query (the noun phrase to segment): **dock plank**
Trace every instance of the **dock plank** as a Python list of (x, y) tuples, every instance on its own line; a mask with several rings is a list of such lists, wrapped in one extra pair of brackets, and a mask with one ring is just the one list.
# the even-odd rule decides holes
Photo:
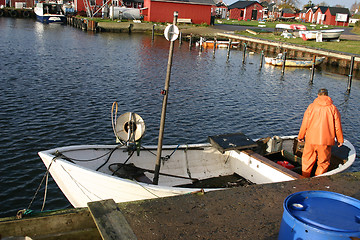
[(89, 202), (88, 207), (101, 236), (105, 240), (133, 240), (137, 239), (137, 238), (132, 229), (116, 204), (112, 198), (108, 200), (99, 201), (93, 202)]

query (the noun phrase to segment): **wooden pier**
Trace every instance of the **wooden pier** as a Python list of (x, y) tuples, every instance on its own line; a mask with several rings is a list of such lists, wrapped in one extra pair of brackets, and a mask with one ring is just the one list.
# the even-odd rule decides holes
[(90, 203), (91, 208), (72, 209), (55, 212), (16, 220), (15, 218), (0, 219), (0, 233), (3, 238), (14, 236), (27, 236), (33, 239), (101, 239), (104, 233), (113, 231), (116, 239), (120, 239), (130, 232), (131, 239), (144, 239), (148, 240), (163, 239), (277, 239), (282, 218), (284, 199), (292, 193), (303, 191), (316, 190), (337, 192), (360, 200), (359, 184), (360, 180), (360, 172), (355, 173), (341, 173), (336, 175), (269, 184), (258, 185), (194, 194), (115, 204), (111, 200), (102, 202)]
[(321, 49), (302, 46), (283, 42), (267, 40), (239, 35), (235, 34), (222, 33), (218, 33), (218, 36), (236, 41), (240, 41), (242, 44), (246, 43), (248, 47), (254, 50), (259, 52), (263, 51), (275, 55), (287, 51), (287, 55), (290, 57), (301, 58), (307, 58), (311, 59), (314, 56), (321, 57), (325, 57), (324, 64), (342, 68), (350, 68), (351, 60), (354, 56), (354, 67), (353, 65), (355, 71), (360, 71), (360, 55), (333, 51)]

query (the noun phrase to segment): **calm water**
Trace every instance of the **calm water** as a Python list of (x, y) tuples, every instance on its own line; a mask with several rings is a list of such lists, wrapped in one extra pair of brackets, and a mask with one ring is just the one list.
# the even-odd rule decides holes
[[(115, 144), (111, 123), (111, 106), (114, 101), (118, 101), (120, 114), (129, 111), (137, 112), (146, 122), (147, 132), (143, 142), (147, 144), (157, 144), (162, 98), (160, 91), (164, 86), (169, 44), (163, 37), (157, 37), (153, 43), (148, 35), (126, 34), (88, 33), (66, 26), (42, 24), (31, 20), (0, 18), (0, 144), (0, 216), (14, 216), (19, 209), (27, 208), (46, 170), (37, 154), (38, 151), (61, 146), (79, 144)], [(358, 115), (360, 106), (360, 81), (354, 79), (350, 96), (346, 94), (347, 77), (316, 71), (314, 85), (309, 84), (310, 71), (306, 69), (288, 69), (282, 78), (280, 68), (265, 66), (259, 72), (259, 55), (248, 55), (246, 63), (242, 65), (242, 51), (231, 51), (230, 61), (226, 63), (226, 50), (218, 50), (214, 59), (211, 50), (200, 53), (195, 47), (190, 52), (186, 42), (180, 47), (176, 41), (174, 55), (164, 143), (170, 144), (206, 142), (207, 136), (241, 131), (253, 138), (277, 135), (293, 135), (298, 133), (304, 110), (314, 99), (319, 88), (326, 87), (341, 113), (345, 137), (353, 143), (359, 154), (360, 150), (360, 119)], [(51, 178), (48, 190), (46, 209), (66, 208), (71, 206)], [(42, 187), (30, 209), (37, 210), (41, 208), (44, 187)], [(349, 171), (360, 171), (360, 165), (358, 161)]]

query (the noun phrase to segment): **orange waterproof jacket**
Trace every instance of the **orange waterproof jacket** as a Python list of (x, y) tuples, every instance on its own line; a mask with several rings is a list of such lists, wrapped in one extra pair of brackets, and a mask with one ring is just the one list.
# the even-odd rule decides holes
[(338, 142), (342, 143), (344, 142), (341, 122), (341, 118), (340, 114), (338, 110), (333, 104), (332, 99), (328, 96), (318, 96), (313, 103), (309, 105), (306, 111), (305, 111), (302, 123), (298, 136), (299, 139), (304, 139), (306, 136), (306, 142), (311, 144), (322, 145), (335, 145), (335, 136)]

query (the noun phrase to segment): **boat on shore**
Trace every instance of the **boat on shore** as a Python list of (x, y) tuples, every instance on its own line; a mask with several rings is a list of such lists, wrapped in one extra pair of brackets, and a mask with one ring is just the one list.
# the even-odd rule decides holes
[(65, 14), (62, 7), (62, 4), (54, 3), (36, 3), (36, 5), (34, 9), (34, 12), (36, 15), (37, 20), (43, 23), (57, 23), (64, 24), (66, 23), (66, 19)]
[[(124, 202), (202, 192), (220, 190), (229, 187), (245, 186), (253, 184), (261, 184), (295, 180), (302, 178), (301, 173), (301, 147), (295, 136), (279, 137), (275, 136), (256, 140), (252, 140), (242, 133), (218, 135), (208, 137), (209, 143), (181, 145), (162, 145), (161, 167), (158, 184), (154, 184), (152, 180), (155, 176), (154, 165), (157, 155), (157, 146), (140, 146), (136, 143), (123, 142), (118, 145), (85, 145), (62, 147), (39, 152), (40, 157), (60, 189), (75, 208), (86, 207), (88, 202), (110, 199), (114, 199), (115, 202)], [(355, 160), (355, 149), (350, 142), (346, 141), (342, 147), (333, 149), (329, 171), (322, 175), (329, 175), (341, 172), (350, 167)], [(123, 130), (118, 131), (127, 135), (126, 128), (132, 126), (137, 131), (143, 131), (144, 127), (137, 122), (125, 121)]]
[(324, 40), (329, 40), (327, 41), (334, 40), (338, 40), (343, 32), (344, 32), (344, 29), (328, 29), (324, 30), (320, 30), (304, 31), (299, 31), (299, 35), (302, 39), (306, 41), (309, 40), (316, 40), (319, 36), (321, 37), (321, 41)]
[[(313, 63), (313, 60), (307, 59), (286, 59), (285, 64), (286, 67), (312, 67)], [(284, 62), (282, 54), (281, 53), (276, 57), (265, 57), (265, 63), (268, 64), (275, 66), (282, 66)], [(319, 57), (315, 59), (315, 66), (317, 66), (319, 65), (324, 61), (325, 57)]]

